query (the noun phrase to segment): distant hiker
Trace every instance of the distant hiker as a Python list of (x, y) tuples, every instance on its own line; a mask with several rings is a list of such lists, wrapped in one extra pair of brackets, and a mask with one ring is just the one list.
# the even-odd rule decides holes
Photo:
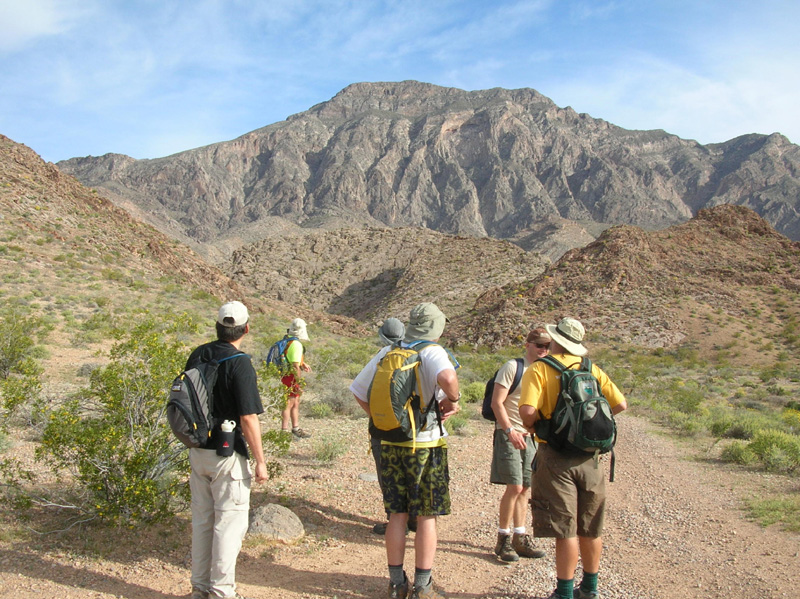
[[(268, 477), (261, 439), (261, 428), (258, 415), (264, 412), (258, 390), (256, 374), (250, 359), (240, 358), (221, 361), (214, 390), (214, 415), (221, 420), (232, 420), (236, 423), (233, 454), (226, 457), (219, 456), (217, 448), (189, 450), (192, 524), (192, 563), (191, 567), (192, 599), (239, 598), (235, 582), (236, 562), (248, 525), (251, 480), (254, 475), (256, 483), (266, 481)], [(186, 364), (187, 370), (203, 362), (225, 358), (239, 353), (243, 338), (249, 331), (249, 314), (244, 304), (234, 301), (224, 304), (219, 310), (216, 326), (217, 340), (200, 346), (191, 353)], [(252, 451), (255, 462), (255, 474), (250, 470), (248, 448)]]
[[(597, 582), (602, 548), (602, 535), (606, 495), (604, 469), (600, 467), (597, 453), (555, 451), (537, 433), (538, 449), (533, 465), (532, 500), (534, 531), (536, 537), (555, 537), (557, 587), (548, 599), (598, 599)], [(549, 419), (554, 411), (560, 391), (560, 372), (543, 361), (537, 361), (527, 370), (522, 379), (519, 409), (523, 424), (533, 433), (536, 421)], [(546, 330), (552, 338), (550, 356), (568, 368), (578, 366), (588, 350), (582, 345), (585, 331), (580, 322), (572, 318), (564, 318), (556, 325), (547, 325)], [(591, 370), (614, 415), (628, 408), (626, 400), (617, 387), (599, 367), (592, 365)], [(579, 555), (582, 562), (583, 578), (579, 587), (574, 589), (574, 577)]]
[(513, 386), (515, 380), (519, 383), (523, 374), (535, 360), (547, 355), (551, 338), (543, 328), (535, 328), (527, 335), (524, 357), (521, 362), (516, 359), (509, 360), (499, 369), (496, 376), (492, 398), (492, 407), (496, 417), (490, 478), (491, 483), (505, 485), (505, 491), (500, 501), (498, 537), (494, 552), (502, 562), (518, 562), (519, 557), (538, 558), (545, 556), (545, 551), (534, 548), (532, 538), (526, 531), (526, 516), (531, 484), (531, 464), (536, 451), (536, 446), (532, 436), (524, 427), (519, 412), (520, 385)]
[[(390, 317), (385, 320), (378, 329), (378, 336), (380, 341), (383, 346), (391, 346), (402, 341), (405, 333), (405, 325), (398, 318)], [(376, 468), (379, 485), (383, 494), (384, 484), (381, 474), (381, 465), (380, 461), (381, 445), (381, 438), (370, 435), (371, 449)], [(356, 380), (351, 384), (350, 389), (358, 399), (357, 391), (361, 391), (365, 397), (368, 392), (371, 379), (362, 381)], [(383, 522), (373, 525), (373, 532), (376, 534), (384, 535), (387, 527), (387, 522)], [(415, 523), (411, 526), (411, 519), (409, 519), (409, 529), (415, 530)], [(389, 515), (387, 511), (387, 520)]]
[[(394, 599), (441, 599), (445, 596), (434, 588), (431, 575), (437, 544), (436, 517), (450, 513), (449, 477), (446, 441), (442, 421), (459, 411), (459, 384), (455, 369), (446, 350), (436, 343), (444, 331), (446, 317), (433, 303), (422, 303), (411, 310), (403, 341), (398, 345), (420, 363), (409, 372), (417, 371), (421, 398), (414, 417), (425, 417), (425, 426), (414, 434), (414, 440), (392, 442), (384, 440), (381, 445), (381, 473), (385, 508), (390, 515), (385, 537), (390, 581), (387, 595)], [(375, 355), (354, 380), (351, 389), (362, 408), (372, 417), (370, 403), (374, 398), (373, 387), (386, 357), (394, 348), (388, 345)], [(417, 516), (417, 528), (415, 542), (415, 575), (412, 589), (404, 570), (406, 531), (409, 516)]]
[(303, 392), (302, 378), (304, 372), (311, 372), (311, 367), (305, 362), (304, 357), (305, 349), (301, 341), (309, 341), (306, 322), (301, 318), (295, 318), (286, 333), (292, 340), (285, 349), (286, 360), (288, 364), (288, 371), (282, 376), (281, 381), (287, 388), (287, 403), (282, 412), (282, 430), (287, 432), (290, 430), (293, 435), (298, 438), (305, 438), (310, 437), (311, 433), (304, 431), (299, 425), (299, 413), (300, 397)]

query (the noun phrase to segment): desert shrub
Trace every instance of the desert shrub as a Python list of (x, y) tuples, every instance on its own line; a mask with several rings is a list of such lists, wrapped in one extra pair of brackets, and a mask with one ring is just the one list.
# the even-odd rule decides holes
[(694, 415), (679, 411), (667, 413), (666, 419), (669, 426), (675, 429), (685, 436), (696, 436), (705, 430), (705, 424), (703, 420)]
[(34, 355), (37, 340), (45, 337), (51, 327), (42, 318), (28, 314), (29, 311), (26, 306), (8, 300), (5, 310), (0, 315), (0, 379), (6, 379), (11, 374), (27, 367), (23, 366), (30, 357)]
[(748, 443), (738, 440), (736, 440), (725, 447), (721, 453), (721, 457), (723, 460), (732, 462), (743, 465), (748, 465), (753, 463), (757, 460), (757, 456), (750, 450)]
[(783, 421), (789, 428), (790, 432), (794, 432), (796, 435), (800, 430), (800, 410), (787, 408), (782, 412), (781, 417)]
[(794, 471), (800, 464), (800, 437), (781, 431), (770, 429), (757, 432), (749, 445), (749, 449), (764, 463), (767, 468), (779, 471)]
[(312, 445), (314, 456), (320, 461), (328, 463), (333, 461), (343, 455), (348, 451), (350, 444), (349, 440), (345, 437), (330, 435), (325, 435), (315, 439)]
[(693, 414), (697, 413), (700, 406), (706, 396), (706, 391), (700, 388), (697, 384), (692, 382), (680, 387), (676, 387), (672, 390), (672, 394), (669, 403), (682, 413), (689, 414)]
[(177, 337), (188, 330), (197, 330), (197, 325), (185, 314), (164, 324), (146, 316), (129, 331), (115, 331), (113, 335), (116, 341), (110, 352), (111, 363), (92, 372), (89, 386), (51, 413), (37, 456), (38, 460), (50, 464), (56, 471), (65, 470), (73, 475), (80, 489), (71, 507), (82, 517), (129, 525), (162, 519), (185, 505), (189, 492), (185, 480), (189, 465), (185, 449), (174, 437), (164, 419), (166, 391), (172, 378), (183, 368), (188, 348)]
[(444, 427), (449, 434), (460, 435), (466, 435), (469, 431), (468, 425), (470, 417), (468, 412), (463, 410), (447, 418), (444, 423)]
[(461, 400), (468, 404), (482, 402), (485, 388), (485, 383), (475, 381), (468, 384), (461, 389), (462, 396)]
[[(48, 464), (58, 473), (66, 471), (73, 475), (77, 487), (60, 491), (59, 504), (72, 509), (76, 520), (99, 519), (106, 522), (133, 527), (138, 523), (158, 521), (185, 507), (190, 492), (186, 483), (189, 466), (185, 447), (174, 437), (165, 420), (166, 395), (171, 381), (182, 369), (191, 347), (186, 345), (187, 335), (197, 334), (200, 328), (194, 319), (186, 315), (165, 315), (161, 321), (143, 313), (129, 329), (115, 329), (112, 334), (115, 341), (109, 353), (110, 363), (91, 372), (89, 386), (52, 411), (36, 459)], [(259, 383), (266, 409), (270, 409), (280, 402), (281, 392), (268, 386), (261, 388), (261, 374)], [(270, 452), (269, 438), (265, 437), (265, 451)], [(271, 473), (277, 472), (277, 467), (272, 463)]]
[(29, 424), (39, 422), (42, 413), (41, 378), (42, 370), (37, 361), (38, 352), (36, 341), (45, 337), (51, 327), (44, 319), (29, 315), (25, 306), (15, 302), (9, 302), (0, 317), (0, 429), (4, 429), (10, 425), (14, 416), (20, 413), (25, 413)]
[(709, 430), (714, 436), (722, 438), (729, 438), (746, 440), (751, 439), (761, 430), (774, 428), (781, 423), (770, 413), (763, 413), (751, 410), (733, 409), (715, 411), (709, 420)]
[(318, 402), (311, 404), (308, 411), (310, 416), (316, 418), (330, 418), (333, 414), (333, 410), (331, 406), (325, 403)]

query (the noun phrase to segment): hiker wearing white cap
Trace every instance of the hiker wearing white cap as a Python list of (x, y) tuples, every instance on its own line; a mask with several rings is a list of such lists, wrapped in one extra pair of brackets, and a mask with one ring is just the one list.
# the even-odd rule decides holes
[(287, 334), (291, 340), (286, 349), (285, 355), (289, 366), (289, 371), (281, 377), (281, 381), (287, 388), (287, 403), (282, 412), (282, 431), (290, 432), (297, 438), (309, 438), (312, 434), (299, 427), (299, 413), (300, 397), (303, 392), (303, 373), (311, 372), (311, 367), (305, 361), (305, 349), (301, 341), (309, 341), (306, 322), (301, 318), (294, 318), (287, 330)]
[[(604, 469), (598, 466), (597, 455), (593, 453), (561, 451), (553, 448), (537, 434), (536, 438), (539, 444), (533, 465), (532, 500), (534, 531), (536, 537), (556, 537), (556, 566), (557, 586), (549, 599), (598, 599), (597, 583), (602, 547), (602, 535), (606, 498)], [(533, 432), (536, 421), (550, 419), (561, 390), (561, 375), (554, 367), (541, 360), (534, 363), (522, 376), (519, 410), (525, 428)], [(564, 318), (556, 325), (547, 325), (546, 329), (551, 338), (550, 356), (566, 368), (574, 368), (588, 352), (583, 343), (585, 331), (581, 323), (573, 318)], [(591, 370), (614, 415), (628, 408), (626, 399), (609, 377), (597, 365), (591, 364)], [(579, 555), (582, 563), (583, 578), (579, 587), (574, 589), (574, 577)]]
[[(383, 440), (381, 446), (381, 473), (383, 481), (384, 506), (390, 517), (385, 536), (389, 575), (388, 598), (393, 599), (443, 599), (444, 595), (434, 588), (431, 574), (437, 545), (436, 521), (438, 516), (450, 514), (449, 475), (446, 440), (444, 428), (437, 425), (418, 431), (414, 441), (391, 442)], [(413, 348), (418, 345), (420, 397), (425, 399), (420, 411), (431, 415), (430, 402), (437, 401), (440, 415), (434, 419), (438, 424), (459, 411), (459, 385), (455, 368), (447, 351), (435, 342), (441, 337), (447, 320), (435, 304), (423, 303), (412, 309), (400, 348)], [(392, 348), (387, 346), (376, 354), (354, 380), (350, 388), (362, 408), (370, 417), (369, 390), (382, 359)], [(404, 570), (406, 535), (409, 516), (417, 516), (415, 543), (415, 571), (413, 587)], [(407, 484), (412, 479), (416, 484)]]
[[(214, 393), (214, 416), (216, 421), (231, 420), (236, 422), (233, 455), (218, 455), (217, 448), (189, 450), (192, 523), (192, 561), (191, 565), (192, 599), (225, 598), (242, 598), (236, 591), (235, 566), (248, 525), (251, 480), (266, 482), (268, 475), (261, 440), (261, 428), (258, 415), (264, 412), (258, 389), (256, 374), (249, 357), (239, 350), (244, 337), (249, 331), (249, 316), (246, 306), (239, 301), (225, 303), (219, 310), (216, 324), (217, 340), (200, 346), (193, 351), (187, 361), (186, 370), (213, 359), (220, 362)], [(255, 472), (250, 469), (248, 447), (255, 462)], [(217, 426), (212, 432), (212, 441), (219, 435)]]

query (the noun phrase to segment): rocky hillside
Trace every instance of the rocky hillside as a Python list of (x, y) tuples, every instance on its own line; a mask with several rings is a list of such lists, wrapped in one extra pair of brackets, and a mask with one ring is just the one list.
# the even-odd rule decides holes
[(463, 313), (472, 307), (477, 297), (490, 288), (525, 280), (542, 272), (550, 261), (508, 242), (447, 235), (420, 228), (369, 228), (361, 230), (345, 229), (267, 239), (241, 248), (233, 254), (231, 272), (233, 278), (260, 292), (264, 298), (273, 298), (325, 312), (349, 316), (362, 321), (378, 320), (390, 315), (404, 318), (412, 306), (422, 301), (435, 301), (448, 316)]
[(648, 232), (632, 225), (612, 227), (585, 248), (572, 250), (541, 275), (522, 283), (486, 291), (470, 314), (456, 319), (449, 329), (452, 342), (466, 342), (481, 345), (505, 345), (516, 340), (516, 334), (539, 322), (552, 322), (567, 314), (582, 319), (592, 340), (649, 347), (673, 347), (681, 343), (703, 350), (727, 348), (736, 353), (741, 342), (750, 347), (750, 359), (757, 361), (774, 358), (781, 348), (798, 348), (797, 323), (800, 318), (800, 244), (776, 232), (764, 219), (745, 207), (724, 205), (702, 210), (691, 221), (660, 231)]
[[(143, 310), (183, 310), (198, 302), (204, 310), (224, 299), (243, 298), (254, 311), (272, 314), (284, 319), (294, 317), (299, 309), (274, 299), (266, 301), (245, 284), (235, 281), (225, 272), (185, 246), (133, 217), (126, 211), (43, 160), (29, 148), (0, 135), (0, 270), (3, 274), (2, 300), (27, 306), (31, 313), (47, 315), (55, 329), (51, 339), (60, 354), (77, 351), (83, 359), (93, 354), (87, 343), (90, 333), (78, 340), (64, 338), (65, 330), (77, 330), (104, 322), (113, 314), (125, 317)], [(349, 334), (364, 334), (361, 325), (349, 318), (315, 312), (301, 307), (300, 314), (334, 332)], [(54, 361), (68, 365), (63, 355), (53, 355)]]
[[(83, 261), (88, 269), (95, 262), (105, 263), (111, 269), (117, 261), (127, 269), (148, 277), (170, 277), (175, 284), (190, 281), (193, 287), (218, 297), (245, 295), (245, 290), (218, 269), (208, 264), (192, 251), (136, 219), (93, 190), (87, 188), (52, 165), (44, 162), (34, 151), (0, 134), (0, 205), (2, 212), (0, 226), (5, 242), (13, 241), (27, 260), (32, 260), (41, 268), (52, 270), (58, 262)], [(14, 250), (6, 246), (0, 260), (14, 260)]]
[[(532, 89), (466, 91), (409, 81), (399, 83), (359, 83), (347, 87), (330, 100), (291, 117), (233, 140), (154, 160), (137, 160), (121, 155), (69, 159), (57, 165), (87, 185), (99, 188), (116, 202), (137, 207), (142, 217), (172, 236), (199, 241), (208, 255), (216, 249), (224, 254), (239, 244), (256, 241), (288, 226), (318, 227), (415, 226), (452, 234), (513, 239), (528, 237), (545, 220), (557, 218), (581, 223), (587, 235), (613, 224), (629, 224), (652, 230), (684, 222), (702, 208), (724, 203), (749, 206), (789, 238), (800, 239), (800, 149), (781, 135), (750, 135), (707, 146), (660, 131), (630, 131), (557, 105)], [(559, 240), (560, 246), (581, 247), (586, 239)], [(537, 249), (552, 257), (559, 251), (541, 245)]]

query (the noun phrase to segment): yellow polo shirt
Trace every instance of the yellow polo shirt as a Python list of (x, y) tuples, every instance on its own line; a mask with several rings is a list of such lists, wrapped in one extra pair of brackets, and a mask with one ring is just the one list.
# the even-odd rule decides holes
[[(560, 373), (552, 367), (541, 361), (535, 361), (525, 372), (520, 384), (520, 395), (519, 406), (529, 405), (535, 408), (539, 413), (540, 418), (549, 419), (554, 409), (560, 390)], [(592, 363), (592, 373), (598, 381), (601, 390), (612, 409), (624, 401), (625, 397), (602, 369)], [(581, 357), (563, 353), (561, 354), (552, 354), (550, 355), (568, 368), (581, 362)]]

